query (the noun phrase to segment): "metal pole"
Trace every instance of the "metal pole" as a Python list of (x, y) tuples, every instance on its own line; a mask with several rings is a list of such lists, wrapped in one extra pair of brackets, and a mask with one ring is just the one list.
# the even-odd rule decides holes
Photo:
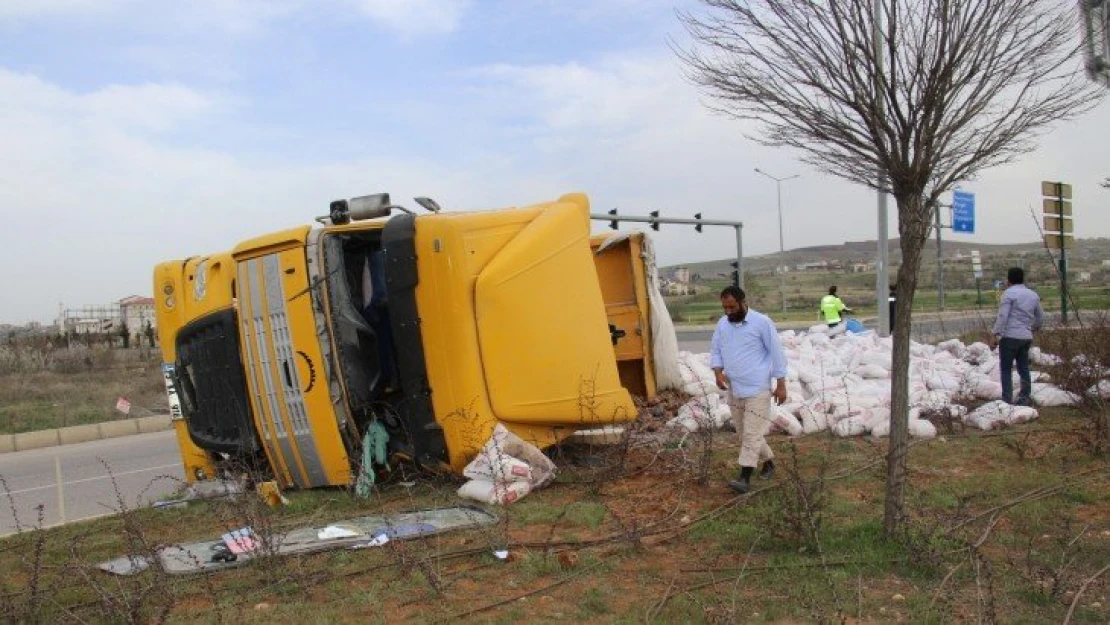
[[(784, 233), (781, 190), (781, 183), (788, 180), (799, 177), (799, 175), (794, 175), (780, 178), (763, 171), (759, 168), (755, 168), (756, 172), (775, 181), (776, 185), (778, 218), (779, 222), (780, 256), (780, 261), (784, 263)], [(781, 307), (782, 313), (786, 312), (785, 280), (786, 266), (781, 265), (776, 268), (779, 275)]]
[(943, 273), (941, 221), (940, 216), (940, 206), (938, 202), (933, 204), (935, 219), (935, 224), (937, 248), (937, 280), (938, 306), (940, 311), (945, 311), (945, 306), (944, 275)]
[(1060, 233), (1059, 237), (1060, 253), (1061, 307), (1061, 318), (1064, 325), (1068, 325), (1067, 290), (1067, 269), (1066, 246), (1064, 219), (1064, 210), (1063, 183), (1056, 183), (1058, 217)]
[[(780, 263), (784, 262), (783, 216), (782, 210), (781, 191), (781, 180), (776, 180), (777, 199), (779, 223), (780, 255)], [(780, 287), (781, 309), (784, 314), (786, 311), (785, 283), (785, 266), (779, 265), (780, 283)]]
[(64, 524), (66, 520), (65, 502), (63, 480), (61, 465), (59, 457), (56, 454), (54, 458), (55, 461), (56, 485), (58, 509), (59, 523)]
[[(890, 335), (892, 321), (889, 317), (888, 298), (889, 281), (888, 270), (889, 255), (888, 240), (887, 193), (883, 190), (887, 184), (881, 164), (877, 170), (877, 190), (878, 252), (876, 275), (877, 328), (880, 336), (885, 337)], [(876, 87), (877, 113), (881, 118), (884, 114), (882, 88), (883, 57), (881, 25), (882, 19), (882, 2), (875, 2), (873, 16), (873, 42), (876, 58)]]
[(734, 227), (735, 231), (737, 251), (737, 261), (738, 283), (739, 288), (744, 289), (744, 283), (743, 257), (742, 236), (742, 225), (737, 225)]

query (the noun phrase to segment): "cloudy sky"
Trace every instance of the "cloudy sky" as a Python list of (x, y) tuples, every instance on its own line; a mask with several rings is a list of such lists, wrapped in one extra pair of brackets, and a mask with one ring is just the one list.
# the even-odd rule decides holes
[[(684, 38), (671, 0), (268, 0), (3, 0), (0, 4), (0, 294), (0, 322), (49, 321), (61, 302), (68, 306), (102, 305), (132, 294), (150, 295), (151, 267), (158, 261), (225, 249), (248, 236), (311, 221), (332, 199), (385, 191), (404, 202), (417, 195), (433, 196), (448, 210), (491, 208), (547, 200), (574, 189), (589, 193), (597, 213), (615, 207), (631, 215), (659, 209), (664, 215), (744, 220), (745, 253), (762, 254), (779, 248), (774, 183), (752, 171), (756, 166), (779, 176), (802, 175), (783, 185), (786, 248), (875, 238), (875, 195), (800, 165), (792, 153), (764, 148), (744, 137), (750, 127), (706, 113), (695, 89), (684, 82), (667, 40)], [(1039, 203), (1039, 180), (1061, 179), (1074, 183), (1079, 236), (1110, 236), (1110, 194), (1096, 185), (1110, 170), (1110, 103), (1053, 131), (1037, 152), (966, 185), (978, 197), (978, 233), (961, 239), (993, 243), (1032, 241), (1038, 236), (1028, 208)], [(733, 253), (731, 230), (665, 227), (657, 238), (661, 264), (717, 259)]]

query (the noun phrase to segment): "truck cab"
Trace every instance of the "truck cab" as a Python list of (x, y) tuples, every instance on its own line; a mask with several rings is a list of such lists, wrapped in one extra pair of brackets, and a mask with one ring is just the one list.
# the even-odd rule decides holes
[(375, 420), (386, 428), (392, 452), (431, 470), (461, 471), (499, 423), (541, 448), (549, 447), (580, 429), (629, 422), (637, 417), (632, 394), (651, 398), (657, 391), (652, 345), (651, 314), (651, 283), (642, 234), (611, 241), (591, 236), (589, 202), (583, 194), (567, 194), (552, 202), (490, 211), (417, 213), (393, 207), (385, 194), (350, 200), (362, 211), (333, 210), (321, 227), (301, 226), (243, 241), (227, 252), (162, 263), (155, 268), (156, 313), (171, 404), (181, 405), (175, 425), (188, 480), (213, 478), (229, 463), (261, 469), (286, 487), (342, 486), (354, 482), (363, 437)]

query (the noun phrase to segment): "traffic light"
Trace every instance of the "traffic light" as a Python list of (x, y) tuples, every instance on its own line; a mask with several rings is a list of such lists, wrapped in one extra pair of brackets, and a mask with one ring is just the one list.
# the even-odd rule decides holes
[(649, 214), (652, 219), (651, 224), (651, 228), (656, 231), (660, 230), (659, 229), (659, 224), (656, 220), (659, 216), (659, 211), (651, 211)]
[[(701, 233), (702, 231), (702, 225), (703, 224), (699, 223), (695, 225), (695, 228), (696, 232)], [(700, 221), (702, 218), (702, 214), (697, 212), (694, 216), (695, 219)]]
[[(609, 222), (609, 227), (615, 230), (619, 228), (619, 223), (617, 219), (614, 219)], [(615, 218), (618, 214), (618, 209), (612, 209), (608, 211), (608, 214)]]
[(731, 261), (730, 266), (734, 268), (730, 275), (733, 285), (739, 288), (740, 284), (739, 267), (739, 261)]

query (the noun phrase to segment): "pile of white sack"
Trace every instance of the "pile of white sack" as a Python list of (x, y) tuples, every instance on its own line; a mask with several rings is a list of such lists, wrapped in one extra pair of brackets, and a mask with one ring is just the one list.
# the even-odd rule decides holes
[[(829, 430), (839, 436), (888, 436), (890, 427), (892, 340), (870, 332), (855, 334), (820, 325), (803, 332), (783, 331), (779, 335), (788, 362), (787, 403), (774, 407), (772, 429), (793, 435)], [(935, 425), (921, 416), (943, 413), (984, 430), (1037, 418), (1036, 408), (1010, 406), (1001, 401), (998, 354), (982, 342), (965, 345), (956, 338), (934, 345), (911, 342), (909, 435), (926, 438), (936, 436)], [(678, 353), (684, 391), (693, 397), (667, 425), (689, 431), (723, 427), (730, 417), (725, 392), (717, 389), (708, 354)], [(1080, 398), (1051, 384), (1047, 374), (1033, 370), (1032, 400), (1039, 406), (1074, 405)], [(1059, 363), (1059, 359), (1034, 347), (1030, 351), (1031, 363), (1037, 367)], [(969, 413), (964, 405), (978, 400), (990, 402)], [(1015, 367), (1013, 387), (1016, 393), (1019, 383)], [(1091, 390), (1101, 394), (1104, 389), (1099, 384)]]
[(540, 488), (554, 479), (556, 467), (537, 447), (525, 441), (498, 424), (490, 438), (470, 463), (465, 467), (463, 475), (471, 479), (458, 490), (458, 495), (485, 503), (506, 505), (520, 499), (533, 490)]

